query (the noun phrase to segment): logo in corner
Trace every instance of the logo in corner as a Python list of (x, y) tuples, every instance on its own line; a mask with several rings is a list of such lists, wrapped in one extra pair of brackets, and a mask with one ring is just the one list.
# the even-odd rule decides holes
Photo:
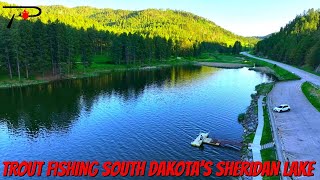
[[(22, 8), (24, 9), (22, 13), (18, 15), (21, 17), (25, 20), (27, 20), (29, 18), (40, 16), (42, 12), (40, 8), (36, 6), (3, 6), (3, 8)], [(25, 9), (34, 9), (38, 10), (38, 13), (36, 14), (29, 14), (29, 12)], [(13, 22), (15, 15), (14, 13), (13, 15), (7, 26), (7, 28), (11, 28), (11, 26)]]

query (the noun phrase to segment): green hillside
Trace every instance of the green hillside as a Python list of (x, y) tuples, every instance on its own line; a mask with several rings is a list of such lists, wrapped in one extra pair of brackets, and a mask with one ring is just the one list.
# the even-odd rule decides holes
[[(258, 39), (238, 36), (201, 17), (186, 12), (167, 10), (158, 10), (152, 9), (140, 11), (133, 11), (102, 9), (87, 7), (68, 8), (61, 6), (42, 6), (42, 13), (40, 17), (23, 20), (19, 15), (24, 9), (6, 9), (0, 12), (0, 77), (8, 77), (12, 79), (18, 79), (34, 77), (63, 76), (72, 74), (82, 68), (92, 67), (101, 69), (107, 64), (117, 65), (121, 64), (132, 65), (141, 64), (160, 63), (180, 57), (197, 57), (204, 53), (209, 52), (230, 53), (244, 46), (253, 46)], [(16, 15), (10, 30), (6, 27), (14, 13)], [(30, 8), (30, 14), (37, 14)], [(9, 5), (6, 3), (0, 3), (0, 6)], [(231, 47), (235, 44), (235, 48)]]
[[(254, 45), (257, 41), (257, 39), (238, 36), (220, 27), (214, 23), (206, 19), (190, 13), (181, 11), (149, 9), (138, 11), (117, 10), (107, 9), (100, 9), (89, 7), (82, 7), (68, 8), (61, 6), (43, 6), (40, 20), (44, 23), (53, 22), (58, 19), (60, 22), (73, 27), (86, 29), (93, 26), (98, 30), (106, 30), (117, 33), (127, 32), (143, 34), (143, 35), (158, 36), (175, 41), (180, 41), (184, 47), (191, 47), (194, 42), (216, 42), (222, 44), (233, 45), (235, 41), (240, 41), (243, 46)], [(13, 12), (19, 13), (22, 11), (12, 10), (1, 11), (1, 16), (8, 18), (11, 18)], [(1, 6), (6, 3), (0, 3)], [(34, 17), (32, 21), (37, 20)]]
[(259, 42), (258, 43), (255, 48), (255, 53), (262, 55), (268, 56), (270, 58), (298, 66), (302, 66), (314, 70), (320, 65), (320, 10), (311, 9), (297, 17), (278, 32), (273, 34), (267, 38)]

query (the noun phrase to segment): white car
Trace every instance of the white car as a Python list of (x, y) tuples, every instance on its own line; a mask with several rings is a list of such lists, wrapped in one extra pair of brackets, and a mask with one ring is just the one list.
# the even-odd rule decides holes
[(290, 106), (287, 104), (283, 104), (279, 106), (278, 106), (273, 109), (275, 112), (281, 112), (290, 111)]

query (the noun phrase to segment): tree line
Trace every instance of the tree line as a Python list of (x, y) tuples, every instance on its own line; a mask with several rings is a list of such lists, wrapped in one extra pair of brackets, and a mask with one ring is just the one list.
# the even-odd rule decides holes
[[(167, 39), (171, 38), (173, 42), (180, 41), (182, 48), (192, 48), (193, 45), (198, 42), (208, 42), (213, 43), (226, 44), (226, 46), (233, 45), (235, 41), (241, 41), (243, 46), (248, 46), (252, 47), (259, 40), (256, 38), (239, 36), (221, 27), (209, 20), (188, 12), (166, 9), (150, 9), (135, 11), (123, 10), (103, 9), (84, 6), (80, 7), (69, 8), (62, 6), (57, 5), (53, 6), (40, 6), (42, 10), (41, 16), (29, 19), (31, 21), (39, 20), (44, 23), (53, 22), (58, 21), (77, 29), (88, 29), (94, 25), (95, 29), (99, 30), (112, 32), (116, 34), (126, 33), (139, 34), (153, 38), (157, 36)], [(23, 11), (23, 9), (6, 9), (0, 12), (2, 17), (11, 18), (13, 14), (17, 15)], [(6, 6), (10, 4), (4, 2), (0, 2), (0, 6)], [(28, 9), (33, 15), (38, 10)]]
[(306, 66), (315, 69), (320, 65), (320, 10), (311, 9), (299, 15), (292, 21), (284, 27), (280, 29), (280, 31), (271, 35), (267, 38), (257, 43), (255, 47), (255, 53), (257, 54), (264, 55), (273, 59), (281, 61), (287, 63), (299, 66)]
[(223, 44), (208, 42), (196, 42), (190, 47), (186, 47), (179, 41), (174, 41), (170, 38), (165, 38), (158, 36), (153, 36), (143, 35), (136, 33), (122, 33), (118, 34), (104, 30), (97, 30), (94, 25), (87, 29), (77, 29), (58, 21), (43, 23), (39, 20), (32, 22), (23, 20), (19, 21), (15, 20), (11, 28), (7, 30), (6, 26), (9, 21), (7, 18), (0, 18), (0, 24), (1, 28), (0, 35), (0, 72), (6, 72), (11, 79), (15, 75), (20, 79), (22, 77), (28, 78), (35, 75), (47, 76), (66, 75), (71, 73), (80, 64), (86, 67), (91, 66), (94, 55), (100, 55), (111, 58), (113, 64), (126, 64), (149, 63), (152, 61), (164, 61), (172, 57), (177, 57), (181, 56), (186, 57), (191, 56), (195, 57), (204, 52), (218, 52), (223, 53), (232, 51), (232, 47), (227, 47)]

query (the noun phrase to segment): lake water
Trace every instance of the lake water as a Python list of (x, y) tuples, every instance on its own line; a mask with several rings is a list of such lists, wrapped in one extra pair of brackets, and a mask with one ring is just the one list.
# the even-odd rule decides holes
[[(0, 161), (40, 160), (44, 161), (55, 160), (96, 160), (100, 161), (133, 160), (157, 161), (168, 160), (210, 160), (214, 162), (224, 160), (240, 160), (240, 152), (232, 149), (204, 145), (202, 149), (191, 147), (190, 142), (202, 131), (209, 131), (211, 137), (240, 142), (243, 131), (242, 127), (237, 121), (238, 114), (244, 112), (249, 104), (256, 85), (273, 80), (268, 75), (245, 69), (221, 69), (209, 67), (181, 66), (157, 69), (141, 70), (134, 70), (122, 72), (114, 72), (95, 77), (82, 79), (58, 81), (52, 83), (20, 88), (4, 89), (0, 90)], [(3, 170), (2, 162), (0, 170), (1, 174)]]

